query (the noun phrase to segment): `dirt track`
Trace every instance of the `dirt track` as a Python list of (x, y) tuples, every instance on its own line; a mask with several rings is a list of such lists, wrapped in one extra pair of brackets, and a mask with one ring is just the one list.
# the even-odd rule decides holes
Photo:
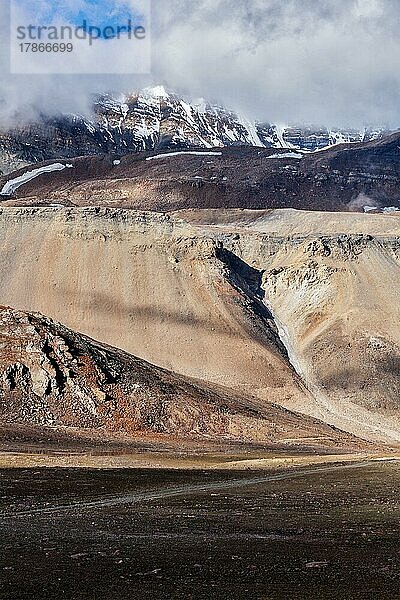
[(337, 464), (298, 470), (243, 479), (231, 479), (174, 487), (163, 488), (159, 490), (114, 497), (109, 496), (89, 502), (78, 502), (34, 509), (28, 511), (9, 513), (6, 518), (13, 518), (54, 514), (59, 515), (66, 512), (96, 509), (124, 505), (130, 505), (155, 500), (159, 500), (195, 494), (220, 491), (262, 484), (309, 476), (314, 474), (369, 467), (375, 463), (371, 460), (364, 460), (347, 464)]

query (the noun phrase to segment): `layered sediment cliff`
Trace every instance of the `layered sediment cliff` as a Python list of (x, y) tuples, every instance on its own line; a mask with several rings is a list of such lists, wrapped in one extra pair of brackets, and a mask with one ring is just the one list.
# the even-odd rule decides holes
[(349, 215), (345, 223), (339, 216), (325, 227), (318, 214), (297, 213), (303, 233), (297, 231), (293, 211), (242, 212), (189, 212), (179, 218), (170, 215), (101, 208), (76, 209), (28, 208), (3, 208), (0, 212), (0, 231), (3, 250), (0, 261), (0, 302), (17, 308), (44, 313), (77, 331), (131, 353), (161, 367), (214, 384), (224, 385), (267, 402), (318, 417), (333, 425), (371, 439), (399, 440), (399, 308), (398, 299), (399, 247), (397, 217), (389, 215)]

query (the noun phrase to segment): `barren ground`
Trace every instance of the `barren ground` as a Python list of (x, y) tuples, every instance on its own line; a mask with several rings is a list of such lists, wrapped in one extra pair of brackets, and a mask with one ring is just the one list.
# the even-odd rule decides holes
[(0, 552), (0, 598), (7, 600), (44, 600), (48, 598), (124, 599), (241, 600), (245, 597), (256, 600), (355, 600), (395, 600), (399, 598), (400, 569), (398, 547), (398, 524), (400, 513), (398, 494), (400, 472), (398, 462), (364, 462), (359, 464), (287, 471), (255, 473), (216, 470), (54, 469), (1, 469), (0, 530), (2, 542)]

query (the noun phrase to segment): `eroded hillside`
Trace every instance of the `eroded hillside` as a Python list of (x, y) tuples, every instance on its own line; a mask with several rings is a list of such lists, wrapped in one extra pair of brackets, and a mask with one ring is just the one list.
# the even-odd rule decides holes
[[(209, 231), (220, 237), (223, 229), (225, 246), (260, 273), (263, 301), (272, 313), (292, 364), (313, 395), (313, 402), (305, 411), (346, 429), (372, 436), (385, 436), (399, 440), (400, 356), (400, 285), (400, 242), (399, 235), (400, 219), (396, 216), (331, 214), (325, 223), (322, 213), (301, 213), (278, 211), (266, 214), (234, 211), (227, 211), (217, 216), (214, 212), (209, 215)], [(194, 212), (192, 220), (206, 227), (207, 215)], [(297, 404), (284, 404), (293, 409)]]
[(398, 402), (399, 394), (399, 291), (397, 283), (399, 268), (398, 216), (392, 215), (340, 215), (325, 222), (321, 215), (283, 211), (211, 211), (179, 213), (181, 218), (169, 215), (100, 208), (77, 209), (3, 208), (0, 214), (0, 229), (3, 248), (0, 265), (0, 301), (20, 309), (42, 312), (91, 337), (120, 348), (164, 368), (239, 391), (321, 419), (340, 428), (368, 438), (398, 441), (400, 437)]
[(269, 312), (259, 299), (248, 293), (239, 280), (232, 283), (226, 263), (216, 256), (221, 243), (200, 233), (184, 222), (161, 215), (109, 209), (3, 209), (0, 214), (0, 230), (3, 246), (0, 261), (0, 296), (5, 304), (27, 310), (39, 311), (64, 323), (71, 328), (118, 347), (158, 365), (187, 375), (233, 387), (278, 403), (295, 396), (301, 398), (307, 393), (290, 365)]

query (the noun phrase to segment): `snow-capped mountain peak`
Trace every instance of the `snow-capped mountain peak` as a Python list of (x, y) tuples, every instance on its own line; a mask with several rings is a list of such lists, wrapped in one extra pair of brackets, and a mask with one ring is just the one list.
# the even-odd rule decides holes
[(128, 94), (105, 94), (94, 98), (92, 116), (62, 115), (55, 117), (43, 117), (41, 121), (0, 133), (0, 156), (10, 157), (0, 163), (0, 169), (4, 172), (8, 171), (8, 165), (32, 163), (49, 159), (63, 159), (81, 155), (110, 153), (123, 154), (156, 149), (205, 148), (232, 146), (251, 146), (273, 148), (285, 148), (293, 150), (314, 151), (340, 143), (367, 141), (381, 137), (388, 130), (345, 130), (306, 126), (291, 126), (267, 122), (259, 123), (226, 107), (208, 102), (203, 98), (192, 100), (166, 89), (162, 84)]
[(170, 96), (163, 85), (157, 85), (157, 86), (145, 88), (142, 92), (142, 95), (147, 96), (154, 98), (161, 99), (166, 99)]

